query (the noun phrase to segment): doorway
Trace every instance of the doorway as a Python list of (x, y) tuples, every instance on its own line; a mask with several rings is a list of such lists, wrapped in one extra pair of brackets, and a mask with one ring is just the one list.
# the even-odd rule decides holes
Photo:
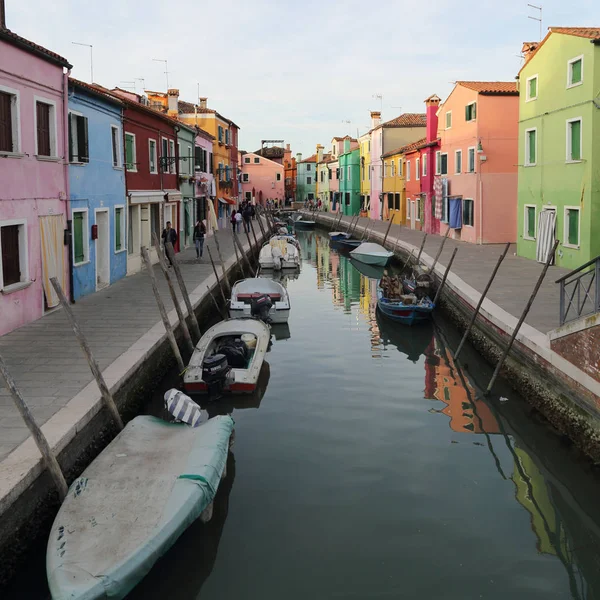
[(410, 200), (410, 215), (409, 213), (410, 228), (414, 230), (416, 227), (417, 208), (417, 204), (418, 200)]
[(544, 263), (546, 262), (554, 244), (555, 238), (556, 216), (556, 207), (544, 207), (539, 215), (538, 222), (537, 240), (536, 247), (536, 258), (537, 262)]
[(96, 210), (95, 217), (97, 228), (96, 251), (96, 290), (100, 290), (110, 284), (110, 239), (109, 216), (108, 210)]

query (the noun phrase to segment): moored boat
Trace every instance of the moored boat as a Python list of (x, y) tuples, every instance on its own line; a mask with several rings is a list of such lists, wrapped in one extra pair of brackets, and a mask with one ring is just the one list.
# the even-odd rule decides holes
[(316, 221), (310, 220), (306, 220), (302, 218), (297, 220), (294, 223), (294, 227), (297, 229), (314, 229), (316, 226)]
[(337, 241), (349, 239), (351, 236), (351, 234), (347, 232), (334, 231), (328, 233), (329, 237), (331, 241)]
[(377, 304), (378, 308), (384, 316), (406, 325), (412, 325), (429, 319), (435, 307), (432, 301), (427, 296), (419, 300), (415, 295), (404, 295), (397, 299), (389, 299), (384, 297), (383, 292), (378, 283), (377, 294)]
[(46, 556), (47, 575), (51, 595), (54, 600), (89, 600), (122, 599), (142, 580), (156, 562), (212, 502), (224, 473), (234, 421), (228, 416), (219, 416), (195, 428), (182, 423), (168, 423), (153, 416), (138, 416), (132, 420), (72, 484), (52, 526)]
[(210, 328), (202, 337), (196, 346), (183, 377), (183, 387), (187, 393), (195, 393), (217, 395), (223, 393), (251, 393), (255, 390), (261, 367), (268, 349), (271, 335), (268, 325), (257, 319), (237, 318), (223, 321)]
[(357, 247), (357, 248), (350, 252), (351, 256), (355, 259), (364, 263), (381, 266), (386, 266), (393, 254), (394, 253), (387, 250), (379, 244), (368, 242), (364, 242)]
[(276, 237), (263, 246), (259, 254), (259, 264), (262, 269), (272, 269), (276, 270), (285, 269), (300, 269), (300, 253), (297, 245), (289, 242), (287, 239), (278, 239), (280, 236), (274, 236)]
[(232, 286), (229, 311), (232, 318), (249, 318), (256, 315), (253, 314), (253, 303), (264, 296), (268, 296), (271, 302), (267, 318), (270, 323), (287, 323), (289, 317), (290, 307), (290, 301), (288, 292), (285, 287), (278, 282), (271, 279), (261, 278), (250, 278), (238, 281)]

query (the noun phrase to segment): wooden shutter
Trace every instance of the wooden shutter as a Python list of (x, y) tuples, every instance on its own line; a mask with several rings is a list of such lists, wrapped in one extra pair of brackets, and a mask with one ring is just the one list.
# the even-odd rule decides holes
[(533, 238), (535, 237), (535, 213), (536, 211), (535, 207), (528, 207), (527, 210), (528, 218), (528, 222), (527, 233), (528, 237)]
[(582, 63), (581, 59), (571, 63), (571, 82), (572, 84), (580, 82), (582, 77)]
[(0, 151), (14, 152), (12, 132), (12, 95), (0, 92)]
[(209, 165), (210, 169), (209, 170), (212, 175), (214, 170), (213, 152), (209, 153)]
[(203, 172), (207, 172), (208, 168), (208, 153), (206, 150), (202, 150), (202, 160), (201, 169)]
[(118, 143), (118, 131), (115, 127), (111, 127), (112, 152), (113, 167), (119, 166)]
[(80, 212), (73, 213), (73, 233), (74, 255), (74, 263), (80, 263), (85, 260), (84, 247), (84, 213)]
[(51, 156), (50, 137), (50, 106), (41, 102), (37, 102), (36, 105), (37, 127), (37, 137), (38, 145), (37, 152), (39, 156)]
[(115, 250), (119, 252), (122, 248), (121, 241), (122, 216), (123, 208), (116, 208), (115, 211)]
[(568, 227), (568, 243), (573, 246), (578, 245), (579, 241), (579, 211), (575, 209), (567, 209)]
[(3, 279), (3, 285), (6, 286), (20, 282), (21, 277), (20, 268), (19, 245), (19, 225), (12, 225), (0, 228), (0, 234), (2, 261)]
[(581, 160), (581, 121), (574, 121), (570, 123), (571, 129), (571, 160)]
[(195, 170), (201, 170), (202, 164), (202, 152), (203, 152), (202, 148), (196, 146), (194, 149)]
[(74, 154), (73, 131), (73, 121), (74, 115), (70, 114), (69, 113), (67, 123), (68, 121), (68, 148), (69, 162), (74, 162)]
[(76, 116), (77, 131), (78, 157), (79, 162), (89, 162), (88, 128), (88, 119), (83, 116)]
[(471, 119), (474, 120), (476, 119), (477, 113), (477, 104), (476, 102), (472, 104)]
[(131, 171), (134, 167), (133, 162), (133, 137), (126, 134), (125, 139), (125, 156), (126, 168)]

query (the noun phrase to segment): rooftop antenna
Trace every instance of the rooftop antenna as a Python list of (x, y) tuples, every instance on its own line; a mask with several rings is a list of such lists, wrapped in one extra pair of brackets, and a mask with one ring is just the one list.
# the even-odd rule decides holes
[(535, 5), (528, 3), (528, 7), (530, 7), (538, 11), (539, 11), (539, 17), (536, 17), (528, 15), (528, 19), (535, 20), (539, 22), (539, 30), (540, 28), (539, 34), (540, 40), (541, 42), (543, 35), (542, 37), (543, 30), (542, 26), (543, 16), (543, 10), (542, 5)]
[(375, 99), (380, 101), (380, 112), (382, 112), (382, 109), (383, 95), (378, 93), (371, 96)]
[[(139, 77), (138, 78), (134, 78), (134, 82), (139, 81), (141, 82), (142, 87), (142, 91), (145, 91), (145, 78)], [(137, 94), (137, 89), (136, 92)]]
[(133, 88), (134, 92), (137, 93), (135, 87), (135, 81), (119, 81), (120, 84), (124, 89)]
[(90, 44), (74, 42), (72, 42), (72, 44), (82, 46), (89, 47), (90, 51), (90, 63), (91, 75), (91, 79), (90, 83), (94, 83), (93, 68), (93, 46)]
[(348, 125), (348, 130), (349, 136), (351, 133), (351, 121), (349, 120), (342, 120), (342, 124), (343, 123)]
[(165, 73), (166, 78), (167, 92), (169, 88), (169, 84), (168, 75), (169, 75), (168, 68), (168, 63), (166, 59), (152, 59), (153, 61), (158, 62), (163, 62), (165, 65), (165, 70), (164, 75)]

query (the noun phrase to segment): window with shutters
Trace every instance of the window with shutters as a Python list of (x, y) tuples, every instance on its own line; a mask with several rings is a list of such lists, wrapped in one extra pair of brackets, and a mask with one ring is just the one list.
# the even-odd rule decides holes
[(213, 153), (211, 152), (208, 153), (209, 163), (209, 172), (212, 174), (214, 174), (214, 166)]
[(176, 158), (175, 147), (175, 143), (173, 140), (169, 140), (169, 153), (168, 155), (171, 160), (170, 161), (169, 168), (169, 172), (172, 174), (176, 174), (176, 166), (177, 168), (176, 162), (174, 159)]
[(324, 173), (322, 170), (320, 173), (320, 182), (322, 183), (324, 180)]
[(406, 181), (410, 181), (411, 179), (411, 162), (412, 161), (408, 160), (406, 162)]
[(276, 179), (277, 181), (281, 181), (281, 173), (277, 173), (276, 175)]
[(204, 152), (202, 148), (198, 146), (195, 146), (194, 151), (194, 170), (197, 171), (203, 171), (203, 152)]
[(524, 239), (535, 240), (536, 228), (536, 205), (524, 205), (524, 216), (523, 237)]
[(568, 63), (567, 84), (567, 88), (577, 87), (583, 83), (583, 55), (572, 59)]
[[(260, 158), (258, 157), (254, 157), (254, 164), (260, 164)], [(310, 170), (310, 168), (309, 168), (306, 170)]]
[(445, 113), (445, 127), (446, 129), (450, 129), (452, 126), (452, 111), (449, 111)]
[(347, 168), (347, 181), (351, 182), (351, 165), (348, 165)]
[(29, 281), (28, 273), (27, 254), (27, 224), (25, 220), (13, 220), (0, 223), (0, 290), (9, 291), (9, 286), (15, 286)]
[(416, 176), (415, 174), (416, 180), (420, 180), (420, 158), (417, 158), (415, 162), (415, 170)]
[(525, 131), (525, 166), (535, 166), (537, 162), (537, 128), (532, 128)]
[(441, 175), (447, 175), (448, 173), (448, 157), (447, 153), (442, 153), (440, 158), (441, 164)]
[(468, 147), (468, 172), (470, 173), (474, 173), (475, 171), (475, 149), (474, 147), (470, 147), (469, 149)]
[(401, 158), (399, 158), (398, 161), (398, 176), (401, 177), (403, 176), (403, 162)]
[(226, 129), (225, 132), (225, 141), (226, 145), (229, 145), (230, 141), (230, 133), (228, 129)]
[(462, 150), (456, 150), (455, 153), (455, 174), (460, 174), (462, 171)]
[(311, 177), (307, 177), (306, 180), (306, 184), (308, 185), (312, 185), (312, 179)]
[(563, 246), (574, 248), (579, 248), (580, 244), (580, 207), (568, 206), (564, 210), (564, 239)]
[(465, 119), (467, 122), (476, 120), (476, 111), (477, 105), (476, 101), (471, 103), (467, 104), (465, 108)]
[(534, 75), (526, 79), (526, 102), (532, 101), (537, 99), (538, 91), (538, 75)]
[(332, 169), (330, 168), (328, 168), (328, 179), (331, 180), (332, 180), (333, 172), (332, 174)]
[(160, 162), (161, 166), (161, 170), (163, 173), (168, 172), (168, 166), (169, 146), (167, 138), (161, 138), (161, 158)]
[(345, 192), (344, 199), (345, 197), (345, 205), (348, 206), (350, 205), (350, 199), (351, 195), (349, 192)]
[(395, 196), (394, 204), (394, 208), (397, 210), (400, 210), (401, 206), (400, 205), (401, 201), (400, 199), (401, 197), (399, 193), (396, 193)]
[(388, 204), (388, 208), (389, 210), (393, 210), (394, 208), (394, 194), (392, 193), (388, 193), (387, 196)]
[(242, 176), (242, 181), (243, 183), (247, 183), (250, 182), (249, 175), (248, 173), (243, 173)]
[(72, 225), (73, 247), (73, 261), (74, 267), (89, 262), (89, 242), (88, 213), (87, 209), (74, 209), (72, 212)]
[(118, 168), (122, 168), (121, 157), (121, 141), (120, 128), (114, 125), (111, 125), (111, 133), (112, 155), (112, 161), (113, 167)]
[(582, 160), (582, 120), (580, 117), (575, 119), (571, 119), (567, 121), (567, 154), (566, 158), (567, 162), (577, 162)]
[(473, 226), (474, 222), (474, 217), (473, 213), (474, 207), (474, 201), (471, 199), (463, 199), (463, 225), (468, 226)]
[(128, 171), (133, 172), (137, 172), (136, 144), (136, 138), (135, 134), (125, 132), (125, 166)]
[(57, 158), (56, 135), (56, 108), (53, 102), (44, 100), (36, 99), (35, 104), (36, 149), (36, 156)]
[(223, 130), (222, 126), (218, 126), (218, 139), (219, 143), (222, 143), (223, 141)]
[(440, 176), (441, 172), (441, 151), (436, 151), (435, 158), (436, 156), (436, 169), (435, 174)]
[(251, 162), (251, 158), (249, 157), (244, 157), (244, 163), (246, 164), (250, 164)]
[(115, 206), (115, 252), (121, 252), (126, 250), (127, 248), (125, 236), (126, 232), (125, 213), (125, 206)]
[(68, 124), (69, 142), (69, 163), (89, 163), (88, 125), (88, 119), (84, 116), (70, 111)]
[(422, 155), (422, 173), (423, 177), (426, 177), (427, 175), (427, 154), (423, 154), (425, 155)]
[(19, 91), (11, 88), (0, 86), (0, 152), (20, 153), (19, 119)]

